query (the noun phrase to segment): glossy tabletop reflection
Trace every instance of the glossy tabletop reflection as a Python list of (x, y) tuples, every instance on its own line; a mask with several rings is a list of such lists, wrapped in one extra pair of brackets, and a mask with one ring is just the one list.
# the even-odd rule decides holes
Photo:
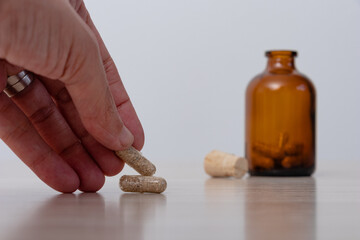
[[(100, 239), (250, 239), (360, 239), (360, 205), (360, 164), (355, 162), (346, 169), (339, 169), (335, 163), (323, 164), (313, 177), (282, 178), (270, 177), (251, 177), (247, 176), (243, 179), (220, 179), (207, 177), (203, 171), (201, 162), (190, 169), (183, 167), (159, 167), (158, 175), (168, 179), (168, 188), (164, 194), (144, 194), (122, 193), (118, 187), (119, 176), (108, 179), (103, 189), (97, 193), (58, 194), (43, 184), (24, 167), (20, 167), (21, 177), (12, 176), (5, 168), (0, 171), (0, 188), (1, 192), (0, 205), (1, 216), (0, 223), (0, 240)], [(133, 173), (128, 168), (124, 172)]]

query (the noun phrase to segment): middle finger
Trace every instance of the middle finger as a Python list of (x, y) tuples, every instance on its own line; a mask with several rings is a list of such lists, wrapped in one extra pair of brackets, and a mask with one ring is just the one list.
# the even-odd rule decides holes
[(56, 80), (49, 79), (41, 77), (42, 82), (55, 100), (57, 104), (63, 115), (74, 132), (81, 141), (87, 150), (98, 164), (102, 170), (104, 174), (108, 176), (112, 176), (118, 174), (122, 170), (124, 166), (124, 162), (117, 158), (113, 152), (96, 141), (87, 131), (83, 125), (74, 104), (63, 83)]
[(79, 140), (72, 131), (52, 100), (46, 89), (40, 81), (36, 77), (33, 82), (23, 91), (12, 97), (12, 99), (16, 105), (20, 108), (29, 119), (47, 144), (65, 160), (69, 163), (79, 176), (80, 180), (80, 185), (79, 189), (83, 191), (97, 191), (104, 185), (105, 178), (102, 172), (83, 147)]

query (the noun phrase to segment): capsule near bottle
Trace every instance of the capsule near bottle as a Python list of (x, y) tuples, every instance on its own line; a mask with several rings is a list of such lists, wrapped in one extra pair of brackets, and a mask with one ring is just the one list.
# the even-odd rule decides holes
[(315, 88), (309, 79), (297, 71), (295, 67), (294, 59), (297, 53), (293, 51), (267, 51), (268, 62), (265, 71), (254, 78), (249, 84), (246, 91), (245, 152), (245, 156), (249, 162), (249, 172), (251, 175), (270, 176), (309, 176), (314, 172), (315, 166), (315, 140), (316, 128), (315, 124), (316, 108), (316, 95)]

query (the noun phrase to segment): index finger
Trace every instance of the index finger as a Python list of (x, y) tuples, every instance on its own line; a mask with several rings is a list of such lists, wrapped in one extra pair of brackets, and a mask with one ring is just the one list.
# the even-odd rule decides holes
[(82, 121), (86, 129), (100, 142), (104, 145), (113, 150), (122, 149), (131, 145), (133, 141), (133, 136), (123, 123), (117, 111), (114, 101), (110, 92), (97, 42), (88, 26), (81, 21), (78, 21), (79, 29), (73, 28), (73, 48), (79, 50), (73, 55), (69, 52), (68, 73), (58, 80), (64, 81), (65, 86), (68, 90), (79, 113)]
[(96, 37), (102, 59), (102, 63), (105, 69), (106, 75), (114, 101), (120, 115), (126, 126), (134, 136), (134, 141), (133, 146), (140, 151), (144, 144), (144, 132), (140, 121), (128, 95), (122, 82), (120, 76), (113, 60), (104, 43), (91, 18), (87, 10), (83, 1), (73, 1), (74, 6), (73, 6), (79, 15), (85, 22), (90, 28)]

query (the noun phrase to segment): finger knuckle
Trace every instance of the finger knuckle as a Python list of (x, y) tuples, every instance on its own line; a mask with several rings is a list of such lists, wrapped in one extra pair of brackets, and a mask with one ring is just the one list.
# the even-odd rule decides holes
[(24, 119), (25, 120), (20, 121), (14, 126), (10, 128), (6, 131), (1, 133), (0, 138), (5, 142), (12, 142), (22, 138), (32, 127), (31, 123), (28, 121)]
[(56, 110), (55, 106), (51, 105), (49, 105), (40, 108), (33, 113), (29, 116), (30, 121), (35, 124), (40, 124), (48, 120), (56, 111)]
[(64, 61), (62, 70), (60, 76), (56, 77), (66, 84), (72, 84), (85, 79), (83, 78), (87, 75), (89, 70), (92, 71), (94, 70), (94, 66), (101, 65), (96, 63), (100, 57), (98, 46), (96, 40), (90, 33), (84, 30), (85, 37), (79, 38), (74, 40), (70, 49), (68, 49), (67, 54)]
[(74, 141), (62, 149), (59, 153), (60, 156), (66, 158), (66, 156), (76, 155), (84, 151), (84, 149), (80, 141)]

